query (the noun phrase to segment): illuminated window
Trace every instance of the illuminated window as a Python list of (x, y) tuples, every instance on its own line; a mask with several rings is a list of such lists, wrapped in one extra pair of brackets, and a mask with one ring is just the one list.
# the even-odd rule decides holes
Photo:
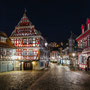
[(18, 40), (17, 43), (18, 45)]
[(31, 56), (33, 55), (33, 51), (30, 50), (29, 53), (30, 57)]
[(25, 57), (27, 55), (27, 51), (24, 51), (23, 54)]
[(84, 38), (82, 41), (82, 48), (84, 48)]
[(90, 36), (88, 37), (87, 38), (87, 46), (90, 46)]
[(28, 44), (32, 44), (33, 42), (33, 38), (29, 38)]
[(35, 38), (32, 39), (35, 40)]
[(36, 56), (34, 56), (34, 59), (36, 59)]
[(27, 39), (24, 39), (23, 42), (23, 44), (27, 44)]
[(24, 33), (21, 34), (24, 36)]
[(33, 47), (35, 47), (35, 44), (33, 44)]
[(36, 40), (36, 43), (38, 43), (38, 40)]
[(16, 41), (15, 42), (16, 44)]
[(90, 30), (90, 24), (88, 24), (88, 30)]
[(80, 55), (79, 59), (79, 63), (84, 64), (86, 64), (86, 57), (81, 55)]
[(32, 42), (35, 43), (35, 41)]
[(80, 42), (78, 42), (78, 46), (80, 49), (81, 45)]
[(6, 38), (2, 37), (0, 37), (0, 42), (6, 42)]

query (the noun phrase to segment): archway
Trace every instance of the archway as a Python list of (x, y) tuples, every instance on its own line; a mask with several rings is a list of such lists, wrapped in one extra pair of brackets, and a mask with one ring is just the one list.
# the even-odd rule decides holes
[(32, 63), (30, 62), (24, 62), (24, 70), (32, 70)]

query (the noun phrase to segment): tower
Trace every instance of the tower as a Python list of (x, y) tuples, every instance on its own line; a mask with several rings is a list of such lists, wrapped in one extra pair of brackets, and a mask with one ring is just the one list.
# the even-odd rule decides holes
[(68, 38), (69, 47), (69, 51), (70, 53), (74, 51), (74, 48), (73, 48), (75, 44), (75, 40), (74, 35), (71, 31), (71, 35), (69, 39)]

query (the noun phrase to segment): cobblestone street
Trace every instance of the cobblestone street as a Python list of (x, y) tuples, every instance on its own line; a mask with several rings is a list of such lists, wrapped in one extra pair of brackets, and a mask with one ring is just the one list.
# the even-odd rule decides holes
[(51, 68), (47, 70), (37, 71), (16, 71), (10, 72), (0, 73), (0, 90), (78, 90), (76, 89), (81, 90), (90, 90), (90, 74), (87, 73), (82, 71), (70, 71), (70, 69), (68, 67), (64, 66), (57, 65), (55, 64), (50, 64)]
[(70, 71), (68, 67), (63, 66), (59, 66), (52, 64), (51, 67), (51, 69), (47, 72), (38, 80), (37, 79), (37, 83), (36, 81), (32, 86), (27, 89), (30, 90), (90, 90), (90, 75), (89, 75), (86, 73), (82, 71), (78, 71), (74, 72), (75, 71)]
[(47, 71), (12, 71), (14, 72), (10, 72), (0, 73), (0, 90), (26, 90), (28, 86), (31, 86), (32, 84), (33, 83), (45, 73)]

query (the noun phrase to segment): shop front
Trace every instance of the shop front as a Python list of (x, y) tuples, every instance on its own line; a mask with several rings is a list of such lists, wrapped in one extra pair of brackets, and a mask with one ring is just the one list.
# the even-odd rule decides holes
[(78, 61), (79, 67), (81, 70), (90, 70), (90, 51), (83, 51), (79, 56), (78, 60), (79, 59)]

